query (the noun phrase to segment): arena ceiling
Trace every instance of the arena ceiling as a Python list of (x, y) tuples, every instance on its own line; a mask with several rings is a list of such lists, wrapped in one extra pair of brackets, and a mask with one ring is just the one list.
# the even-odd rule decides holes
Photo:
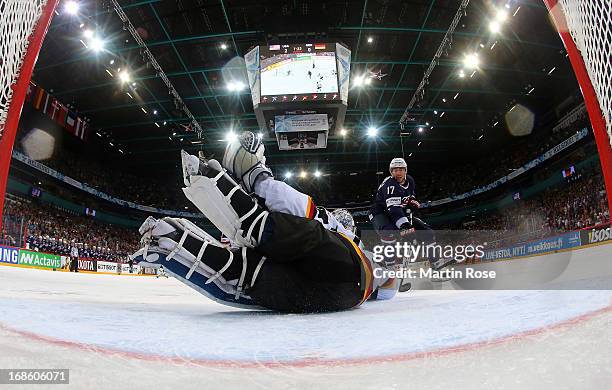
[[(261, 44), (340, 41), (352, 49), (351, 80), (370, 71), (387, 75), (362, 88), (351, 87), (345, 125), (349, 135), (330, 134), (328, 149), (308, 151), (279, 151), (273, 134), (264, 134), (270, 164), (275, 170), (319, 169), (328, 173), (358, 172), (372, 175), (384, 169), (391, 158), (403, 154), (412, 166), (456, 164), (511, 146), (514, 141), (504, 128), (503, 114), (516, 102), (531, 109), (540, 123), (554, 107), (579, 90), (561, 42), (549, 21), (544, 3), (538, 0), (506, 1), (472, 0), (452, 37), (452, 45), (431, 74), (422, 100), (413, 111), (412, 135), (401, 137), (398, 123), (457, 12), (460, 0), (343, 0), (329, 1), (175, 0), (136, 0), (119, 2), (135, 27), (204, 131), (202, 140), (184, 128), (189, 120), (178, 110), (165, 85), (146, 60), (116, 13), (108, 8), (108, 3), (82, 0), (78, 16), (67, 15), (60, 6), (45, 41), (32, 79), (91, 119), (94, 137), (125, 166), (137, 169), (176, 169), (180, 149), (204, 151), (206, 155), (221, 156), (228, 129), (258, 130), (248, 89), (237, 93), (228, 89), (220, 71), (235, 56), (242, 56), (253, 46)], [(105, 49), (96, 54), (81, 43), (85, 29), (93, 29), (105, 41)], [(480, 63), (473, 76), (471, 70), (462, 78), (458, 76), (465, 53), (478, 52)], [(509, 14), (499, 33), (492, 33), (488, 25), (500, 8)], [(131, 81), (123, 84), (117, 80), (118, 68), (130, 71)], [(379, 136), (372, 140), (365, 134), (370, 125), (379, 129)], [(424, 126), (422, 134), (414, 130)]]

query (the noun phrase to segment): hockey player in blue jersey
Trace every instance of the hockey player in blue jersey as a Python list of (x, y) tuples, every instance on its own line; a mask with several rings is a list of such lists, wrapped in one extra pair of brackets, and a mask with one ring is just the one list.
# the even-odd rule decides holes
[[(407, 164), (403, 158), (392, 158), (388, 169), (391, 175), (383, 180), (376, 193), (374, 202), (370, 210), (370, 220), (375, 230), (379, 235), (382, 242), (387, 245), (394, 245), (397, 240), (403, 238), (410, 239), (415, 232), (418, 240), (427, 243), (435, 243), (435, 234), (428, 224), (413, 215), (413, 212), (420, 208), (420, 203), (416, 200), (415, 181), (413, 177), (407, 174)], [(437, 270), (451, 264), (452, 260), (442, 259), (430, 259), (432, 268)]]

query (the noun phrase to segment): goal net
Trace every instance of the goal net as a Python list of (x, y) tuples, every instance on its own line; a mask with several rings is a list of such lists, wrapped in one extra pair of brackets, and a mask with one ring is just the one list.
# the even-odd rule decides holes
[(35, 63), (58, 0), (0, 0), (0, 216), (2, 211), (12, 148), (20, 114)]
[(30, 0), (26, 1), (14, 0), (0, 0), (0, 140), (4, 134), (4, 130), (16, 84), (21, 72), (26, 54), (30, 45), (30, 39), (47, 3), (47, 0)]
[(559, 3), (565, 16), (569, 32), (582, 57), (606, 124), (606, 130), (612, 147), (612, 13), (612, 2), (608, 0), (560, 0)]

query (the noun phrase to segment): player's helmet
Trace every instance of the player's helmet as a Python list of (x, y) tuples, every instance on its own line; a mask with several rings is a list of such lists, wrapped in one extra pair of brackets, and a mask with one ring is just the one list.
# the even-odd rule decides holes
[(407, 165), (406, 161), (402, 158), (393, 158), (390, 163), (389, 168), (389, 169), (390, 174), (394, 168), (402, 168), (407, 169)]
[(332, 216), (335, 217), (338, 222), (346, 229), (354, 233), (355, 231), (355, 223), (353, 218), (349, 211), (345, 209), (337, 209), (332, 212)]

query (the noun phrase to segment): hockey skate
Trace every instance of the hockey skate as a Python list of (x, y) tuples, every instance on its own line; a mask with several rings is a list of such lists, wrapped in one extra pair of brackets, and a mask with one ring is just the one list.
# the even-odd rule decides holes
[(143, 247), (132, 255), (132, 260), (158, 268), (163, 266), (165, 272), (191, 287), (205, 296), (218, 302), (232, 306), (246, 308), (252, 308), (256, 306), (245, 291), (255, 283), (258, 274), (266, 258), (245, 247), (233, 252), (229, 250), (207, 233), (189, 221), (184, 219), (167, 217), (160, 220), (150, 217), (142, 224), (139, 231), (142, 235), (141, 243)]

